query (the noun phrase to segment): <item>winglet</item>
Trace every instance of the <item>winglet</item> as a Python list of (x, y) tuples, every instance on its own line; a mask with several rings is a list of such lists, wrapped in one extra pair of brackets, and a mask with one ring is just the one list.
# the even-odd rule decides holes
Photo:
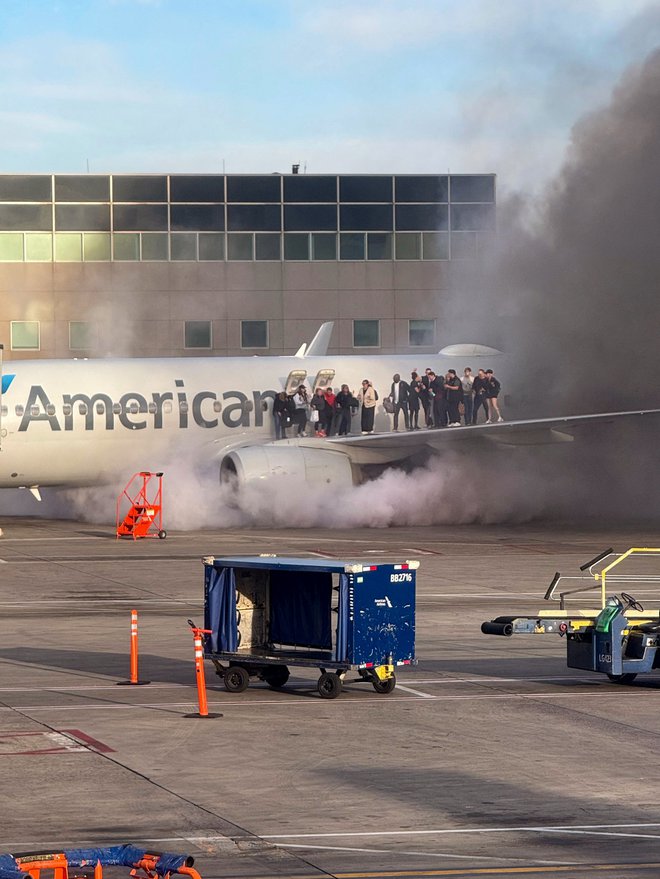
[(325, 356), (327, 353), (334, 326), (334, 322), (330, 321), (322, 324), (313, 339), (308, 346), (306, 352), (303, 356), (307, 357), (314, 356)]
[(305, 355), (306, 350), (307, 346), (307, 343), (303, 342), (298, 350), (294, 356), (298, 358), (303, 358)]

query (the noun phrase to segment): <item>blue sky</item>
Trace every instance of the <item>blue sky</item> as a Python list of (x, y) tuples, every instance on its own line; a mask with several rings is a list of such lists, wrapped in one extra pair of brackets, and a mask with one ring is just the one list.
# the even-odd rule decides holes
[(3, 0), (0, 36), (0, 172), (86, 172), (140, 172), (173, 171), (282, 172), (298, 161), (310, 172), (497, 172), (503, 188), (536, 188), (558, 168), (576, 118), (605, 102), (622, 71), (660, 43), (660, 3), (642, 0), (335, 0)]

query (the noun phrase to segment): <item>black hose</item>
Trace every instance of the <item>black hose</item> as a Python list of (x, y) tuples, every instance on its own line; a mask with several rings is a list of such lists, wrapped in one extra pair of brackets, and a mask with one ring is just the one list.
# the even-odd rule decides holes
[(513, 633), (513, 626), (511, 622), (504, 622), (504, 623), (493, 621), (482, 622), (481, 629), (482, 634), (503, 636), (510, 637)]

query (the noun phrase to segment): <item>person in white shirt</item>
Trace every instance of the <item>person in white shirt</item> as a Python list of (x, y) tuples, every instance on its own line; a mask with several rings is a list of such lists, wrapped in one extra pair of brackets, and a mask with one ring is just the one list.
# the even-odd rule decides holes
[(473, 386), (474, 378), (470, 367), (466, 367), (461, 378), (461, 382), (463, 390), (464, 416), (464, 422), (466, 426), (472, 424), (473, 410)]
[(293, 396), (293, 402), (295, 407), (295, 411), (293, 421), (297, 428), (297, 436), (302, 437), (306, 436), (306, 428), (309, 400), (306, 387), (301, 384)]

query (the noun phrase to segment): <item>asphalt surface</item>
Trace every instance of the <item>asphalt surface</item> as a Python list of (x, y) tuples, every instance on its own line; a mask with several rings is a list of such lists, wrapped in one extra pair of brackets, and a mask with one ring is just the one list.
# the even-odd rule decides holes
[[(500, 638), (481, 636), (480, 622), (504, 613), (536, 613), (555, 570), (575, 574), (579, 565), (606, 547), (655, 546), (658, 536), (624, 527), (477, 526), (347, 532), (218, 531), (168, 535), (167, 540), (115, 541), (112, 530), (59, 521), (3, 519), (0, 548), (0, 783), (3, 793), (0, 852), (125, 843), (194, 854), (202, 877), (334, 876), (345, 879), (392, 876), (597, 876), (617, 878), (660, 875), (660, 762), (660, 677), (648, 676), (625, 688), (594, 674), (566, 669), (564, 643), (555, 636)], [(384, 697), (363, 683), (348, 682), (338, 700), (322, 700), (315, 689), (318, 672), (294, 669), (288, 686), (277, 692), (256, 681), (241, 695), (228, 694), (207, 663), (209, 709), (219, 718), (186, 717), (197, 709), (192, 637), (186, 619), (202, 622), (202, 555), (271, 553), (391, 561), (418, 558), (417, 667), (401, 670), (395, 692)], [(116, 686), (128, 677), (130, 609), (139, 610), (140, 676), (148, 686)], [(624, 587), (647, 603), (660, 596), (660, 584), (645, 580)]]

